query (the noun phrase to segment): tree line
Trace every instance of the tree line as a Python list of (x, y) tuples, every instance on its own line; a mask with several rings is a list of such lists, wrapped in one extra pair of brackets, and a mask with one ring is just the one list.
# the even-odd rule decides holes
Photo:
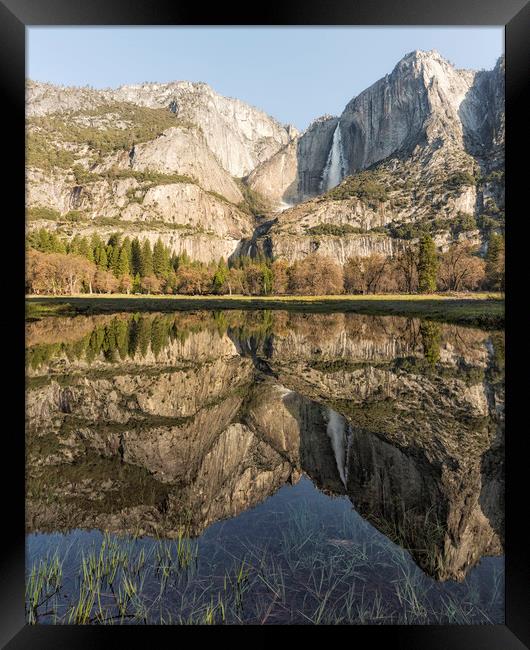
[(154, 245), (147, 239), (142, 242), (137, 238), (112, 234), (106, 242), (97, 233), (88, 238), (77, 235), (68, 241), (41, 228), (27, 236), (27, 258), (26, 291), (33, 294), (124, 293), (204, 295), (209, 294), (277, 295), (288, 294), (312, 295), (394, 293), (428, 293), (442, 291), (504, 290), (504, 236), (494, 233), (490, 235), (486, 256), (481, 257), (478, 250), (468, 243), (452, 243), (445, 252), (438, 252), (431, 236), (426, 234), (415, 244), (408, 244), (393, 257), (376, 254), (365, 257), (352, 257), (342, 266), (333, 258), (315, 253), (291, 264), (283, 259), (272, 260), (264, 257), (240, 257), (228, 263), (223, 259), (208, 264), (191, 260), (187, 253), (175, 254), (159, 238)]

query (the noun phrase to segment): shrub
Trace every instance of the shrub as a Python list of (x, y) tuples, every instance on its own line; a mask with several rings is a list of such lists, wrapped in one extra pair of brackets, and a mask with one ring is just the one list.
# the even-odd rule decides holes
[(70, 169), (74, 164), (75, 160), (73, 153), (62, 148), (50, 142), (48, 137), (41, 133), (37, 132), (28, 132), (26, 139), (26, 165), (29, 167), (36, 167), (49, 171), (55, 167), (66, 169)]
[(60, 219), (60, 212), (52, 208), (44, 206), (33, 206), (35, 207), (28, 208), (26, 212), (26, 216), (28, 220), (47, 220), (56, 221)]
[[(93, 109), (32, 118), (29, 123), (38, 127), (43, 131), (30, 133), (31, 140), (28, 146), (28, 155), (30, 146), (33, 157), (37, 154), (45, 157), (54, 156), (55, 149), (47, 143), (48, 137), (51, 133), (60, 141), (82, 144), (88, 144), (90, 148), (101, 155), (121, 150), (130, 150), (134, 144), (152, 140), (168, 128), (176, 126), (191, 128), (193, 125), (176, 117), (174, 113), (164, 108), (149, 108), (126, 102), (115, 102), (102, 105)], [(113, 115), (112, 119), (122, 120), (131, 125), (127, 128), (86, 126), (75, 120), (79, 117), (99, 117), (107, 114)], [(73, 167), (73, 155), (72, 162), (66, 167)]]
[(325, 223), (321, 223), (306, 229), (306, 234), (315, 235), (322, 235), (343, 236), (349, 234), (354, 234), (367, 232), (365, 230), (359, 227), (355, 227), (348, 224), (341, 224), (343, 225)]
[(463, 232), (466, 232), (474, 230), (477, 228), (477, 222), (474, 216), (468, 213), (459, 212), (455, 218), (452, 222), (450, 228), (453, 235), (456, 236)]
[(336, 187), (328, 191), (324, 196), (335, 200), (348, 199), (346, 198), (356, 197), (372, 207), (377, 207), (380, 203), (388, 200), (388, 193), (377, 172), (369, 171), (364, 171), (348, 177)]
[(455, 172), (447, 178), (445, 182), (445, 186), (450, 189), (459, 189), (464, 186), (471, 186), (475, 185), (476, 181), (475, 177), (472, 173), (468, 171), (464, 171), (460, 170), (460, 171)]

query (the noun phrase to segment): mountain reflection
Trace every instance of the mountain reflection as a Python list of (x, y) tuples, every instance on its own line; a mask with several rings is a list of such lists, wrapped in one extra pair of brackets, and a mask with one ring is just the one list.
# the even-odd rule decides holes
[(74, 528), (98, 528), (111, 531), (175, 536), (184, 517), (196, 536), (214, 521), (234, 516), (266, 499), (287, 482), (296, 483), (304, 472), (324, 493), (348, 496), (356, 510), (387, 536), (409, 550), (422, 570), (438, 579), (461, 579), (484, 555), (502, 555), (504, 517), (503, 334), (397, 317), (371, 317), (352, 314), (301, 314), (227, 311), (168, 314), (143, 314), (44, 319), (27, 325), (27, 506), (27, 532), (65, 531)]

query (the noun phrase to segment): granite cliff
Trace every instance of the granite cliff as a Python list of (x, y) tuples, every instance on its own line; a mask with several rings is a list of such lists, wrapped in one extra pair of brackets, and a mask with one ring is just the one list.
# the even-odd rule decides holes
[(252, 250), (294, 261), (317, 249), (344, 262), (350, 255), (393, 254), (418, 234), (418, 227), (428, 227), (442, 248), (451, 238), (463, 238), (484, 245), (484, 219), (493, 220), (493, 227), (502, 227), (504, 200), (504, 59), (491, 71), (458, 70), (436, 52), (415, 51), (403, 57), (392, 72), (352, 99), (340, 116), (318, 118), (301, 135), (294, 127), (282, 125), (261, 111), (238, 100), (221, 96), (203, 82), (148, 83), (105, 90), (60, 87), (27, 81), (27, 188), (28, 228), (53, 228), (69, 237), (76, 234), (124, 232), (155, 241), (159, 237), (177, 253), (186, 250), (195, 260), (208, 261), (240, 254), (253, 240)]

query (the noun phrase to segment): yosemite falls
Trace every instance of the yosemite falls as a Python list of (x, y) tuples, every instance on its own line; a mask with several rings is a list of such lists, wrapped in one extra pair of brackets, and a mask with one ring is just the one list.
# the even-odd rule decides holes
[(342, 483), (346, 488), (347, 470), (347, 451), (346, 447), (348, 428), (348, 423), (344, 417), (329, 407), (327, 411), (328, 420), (327, 425), (327, 434), (330, 439), (335, 456), (337, 467)]

